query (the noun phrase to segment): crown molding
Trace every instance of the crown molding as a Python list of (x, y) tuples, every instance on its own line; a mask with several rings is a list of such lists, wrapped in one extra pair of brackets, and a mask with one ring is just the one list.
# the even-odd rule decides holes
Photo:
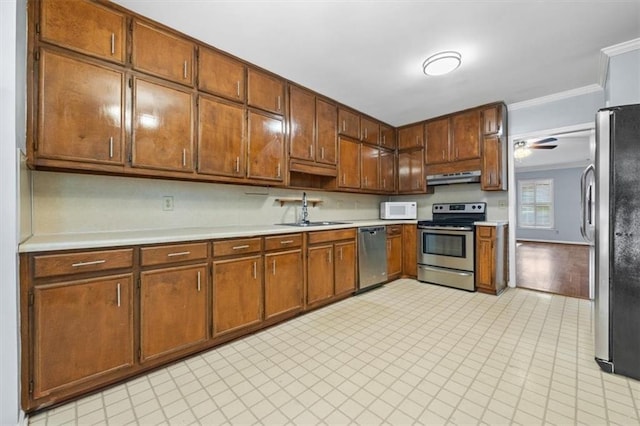
[(524, 101), (510, 104), (508, 106), (509, 111), (532, 107), (573, 97), (596, 92), (603, 90), (603, 86), (596, 84), (585, 86), (578, 88), (556, 93), (549, 95)]
[(609, 64), (610, 57), (640, 49), (640, 38), (637, 38), (601, 49), (600, 53), (598, 73), (598, 78), (599, 84), (603, 87), (605, 87)]

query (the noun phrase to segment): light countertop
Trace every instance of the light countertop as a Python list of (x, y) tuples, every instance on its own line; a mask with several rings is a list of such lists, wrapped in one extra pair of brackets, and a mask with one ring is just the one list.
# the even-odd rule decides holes
[(304, 227), (277, 225), (234, 225), (215, 227), (204, 227), (165, 229), (78, 233), (52, 234), (41, 234), (32, 236), (19, 245), (20, 253), (77, 249), (86, 249), (123, 246), (180, 242), (269, 235), (349, 228), (367, 226), (374, 226), (398, 224), (416, 224), (418, 220), (354, 220), (339, 224), (322, 226)]
[(504, 226), (508, 224), (508, 221), (504, 220), (500, 221), (482, 221), (474, 222), (474, 225), (479, 226), (493, 226), (497, 227), (500, 226)]

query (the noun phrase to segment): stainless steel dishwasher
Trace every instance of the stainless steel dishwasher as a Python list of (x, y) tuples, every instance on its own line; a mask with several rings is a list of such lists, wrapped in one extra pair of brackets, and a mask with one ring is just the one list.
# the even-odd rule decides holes
[(385, 226), (375, 226), (373, 227), (362, 227), (358, 228), (358, 253), (359, 281), (358, 292), (365, 291), (381, 285), (387, 281), (387, 263), (386, 240), (386, 230)]

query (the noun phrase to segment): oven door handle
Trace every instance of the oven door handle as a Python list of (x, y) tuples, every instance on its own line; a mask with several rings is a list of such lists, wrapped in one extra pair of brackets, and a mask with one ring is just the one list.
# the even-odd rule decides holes
[(443, 226), (418, 226), (419, 229), (424, 230), (434, 230), (455, 231), (473, 231), (473, 227), (464, 226), (454, 227), (456, 226), (451, 226), (447, 227)]
[(466, 277), (472, 276), (474, 274), (471, 272), (466, 272), (456, 271), (444, 268), (440, 268), (422, 265), (419, 265), (419, 268), (425, 270), (429, 270), (435, 272), (445, 272), (461, 276)]

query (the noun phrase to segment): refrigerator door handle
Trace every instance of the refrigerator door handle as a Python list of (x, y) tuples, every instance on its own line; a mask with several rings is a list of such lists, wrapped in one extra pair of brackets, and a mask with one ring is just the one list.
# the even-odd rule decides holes
[(592, 186), (587, 184), (590, 173), (594, 173), (595, 169), (593, 164), (591, 164), (585, 168), (581, 175), (580, 181), (581, 189), (581, 212), (580, 233), (587, 242), (593, 242), (593, 238), (586, 229), (592, 222), (592, 214), (591, 210), (592, 206)]

